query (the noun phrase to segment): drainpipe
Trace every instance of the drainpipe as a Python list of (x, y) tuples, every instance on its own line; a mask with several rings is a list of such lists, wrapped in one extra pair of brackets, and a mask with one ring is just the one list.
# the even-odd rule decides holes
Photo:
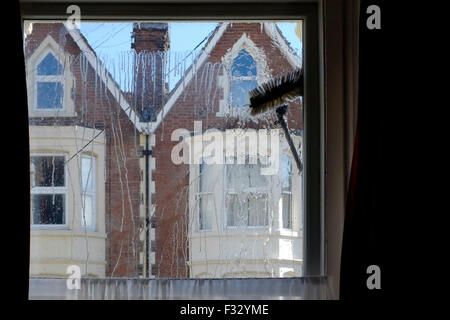
[(146, 214), (146, 230), (145, 245), (146, 249), (145, 274), (146, 278), (149, 278), (150, 274), (149, 261), (150, 261), (149, 257), (150, 253), (150, 214), (150, 207), (149, 200), (150, 202), (149, 177), (149, 161), (151, 153), (151, 149), (149, 149), (149, 134), (146, 134), (145, 139), (146, 140), (145, 144), (145, 148), (143, 152), (145, 157), (145, 192)]

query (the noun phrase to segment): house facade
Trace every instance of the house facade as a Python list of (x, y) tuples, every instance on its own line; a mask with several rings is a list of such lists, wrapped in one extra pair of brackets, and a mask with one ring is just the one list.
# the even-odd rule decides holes
[[(293, 53), (277, 28), (268, 23), (220, 23), (208, 40), (200, 54), (172, 92), (152, 123), (149, 132), (153, 139), (152, 154), (155, 164), (152, 173), (152, 180), (155, 187), (152, 199), (155, 221), (156, 273), (158, 277), (199, 277), (203, 278), (242, 277), (277, 277), (302, 275), (302, 173), (298, 172), (285, 139), (274, 123), (274, 113), (260, 117), (253, 117), (248, 114), (248, 91), (274, 77), (301, 67), (301, 59)], [(214, 150), (224, 155), (223, 161), (212, 164), (198, 154), (215, 144), (213, 131), (223, 138), (227, 132), (236, 133), (232, 139), (235, 146), (242, 142), (251, 148), (259, 132), (276, 135), (276, 142), (270, 148), (277, 157), (280, 169), (270, 175), (261, 175), (262, 164), (257, 160), (252, 162), (246, 154), (242, 162), (227, 156), (232, 147), (222, 144)], [(287, 120), (295, 142), (301, 150), (302, 130), (302, 112), (300, 100), (290, 103)], [(199, 161), (174, 161), (174, 157), (195, 159)], [(186, 144), (191, 156), (182, 153), (182, 144)], [(199, 148), (192, 147), (195, 143), (203, 145)]]
[(140, 133), (136, 126), (139, 118), (130, 107), (123, 93), (99, 60), (79, 30), (70, 30), (60, 23), (34, 23), (25, 25), (25, 48), (28, 94), (30, 139), (31, 209), (30, 276), (44, 276), (67, 277), (67, 265), (78, 265), (83, 276), (103, 277), (108, 276), (139, 276), (142, 272), (142, 253), (144, 249), (140, 240), (140, 234), (144, 228), (144, 221), (141, 217), (141, 202)]

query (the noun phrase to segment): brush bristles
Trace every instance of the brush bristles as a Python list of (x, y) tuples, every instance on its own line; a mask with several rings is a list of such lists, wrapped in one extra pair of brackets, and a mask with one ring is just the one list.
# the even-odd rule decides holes
[(250, 91), (249, 93), (250, 101), (251, 115), (256, 115), (286, 103), (288, 99), (289, 101), (303, 94), (303, 69), (297, 69), (293, 71), (273, 79)]

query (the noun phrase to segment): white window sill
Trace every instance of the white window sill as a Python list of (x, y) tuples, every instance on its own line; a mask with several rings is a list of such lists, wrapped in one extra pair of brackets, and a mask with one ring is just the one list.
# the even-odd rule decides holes
[(226, 227), (224, 231), (218, 232), (215, 230), (205, 230), (197, 231), (192, 233), (192, 239), (199, 238), (203, 238), (207, 237), (214, 238), (218, 237), (225, 238), (227, 237), (252, 236), (256, 237), (265, 236), (285, 238), (303, 238), (302, 229), (296, 231), (285, 229), (272, 230), (267, 227)]
[(77, 113), (73, 111), (69, 111), (64, 109), (52, 109), (44, 110), (46, 109), (41, 109), (39, 110), (35, 109), (31, 111), (30, 110), (29, 116), (30, 118), (43, 117), (76, 117)]
[(106, 233), (102, 232), (92, 231), (87, 231), (86, 233), (82, 230), (75, 231), (71, 230), (67, 227), (63, 228), (53, 228), (31, 227), (31, 236), (41, 236), (64, 237), (84, 237), (87, 235), (88, 237), (95, 238), (106, 239)]

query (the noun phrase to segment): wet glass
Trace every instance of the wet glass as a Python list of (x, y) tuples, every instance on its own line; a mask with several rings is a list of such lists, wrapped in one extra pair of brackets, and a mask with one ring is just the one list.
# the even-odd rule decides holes
[[(69, 29), (59, 21), (26, 21), (24, 26), (25, 58), (27, 75), (30, 139), (30, 178), (31, 227), (30, 277), (67, 278), (67, 268), (72, 265), (79, 266), (82, 277), (111, 278), (260, 278), (299, 277), (303, 275), (303, 175), (293, 164), (293, 156), (272, 109), (251, 117), (249, 92), (276, 77), (302, 67), (302, 44), (296, 32), (303, 21), (175, 22), (81, 22), (81, 29)], [(303, 130), (303, 111), (301, 97), (290, 100), (286, 118), (293, 141), (301, 155)], [(246, 133), (245, 148), (239, 148)], [(215, 131), (214, 139), (206, 135)], [(270, 142), (265, 146), (262, 135)]]

